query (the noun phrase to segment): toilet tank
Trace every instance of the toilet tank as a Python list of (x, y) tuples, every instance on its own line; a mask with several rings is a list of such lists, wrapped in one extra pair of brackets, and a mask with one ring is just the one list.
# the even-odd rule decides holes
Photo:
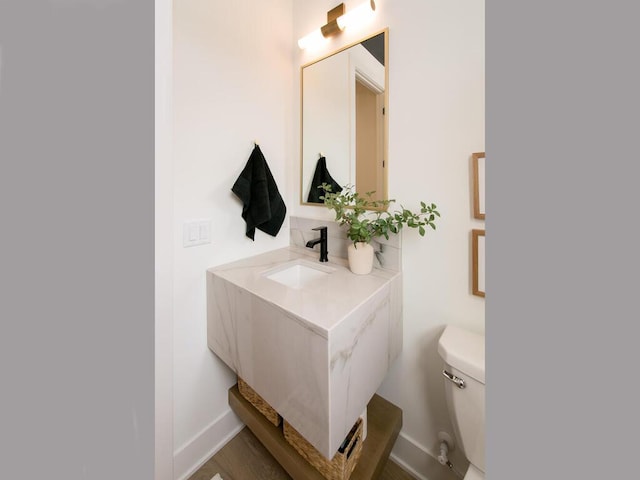
[(438, 347), (438, 352), (444, 361), (446, 371), (464, 381), (464, 388), (459, 388), (458, 384), (444, 377), (447, 402), (451, 418), (459, 446), (469, 461), (479, 469), (485, 471), (485, 336), (450, 325), (446, 327), (439, 340)]

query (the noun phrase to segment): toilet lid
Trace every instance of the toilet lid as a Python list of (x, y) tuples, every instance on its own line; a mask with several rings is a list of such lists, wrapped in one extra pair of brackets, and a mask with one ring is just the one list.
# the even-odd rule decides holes
[(472, 464), (469, 464), (469, 467), (465, 475), (463, 480), (485, 480), (485, 473), (480, 470)]

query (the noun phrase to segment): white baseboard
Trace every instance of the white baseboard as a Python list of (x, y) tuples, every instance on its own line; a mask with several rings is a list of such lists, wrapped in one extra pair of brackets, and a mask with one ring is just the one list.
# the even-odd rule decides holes
[(174, 452), (174, 473), (173, 478), (177, 480), (185, 480), (194, 473), (245, 426), (232, 410), (229, 409), (183, 446)]
[(462, 474), (447, 467), (440, 464), (435, 456), (415, 441), (405, 434), (401, 432), (398, 437), (390, 456), (392, 460), (408, 472), (420, 480), (458, 480), (462, 478)]

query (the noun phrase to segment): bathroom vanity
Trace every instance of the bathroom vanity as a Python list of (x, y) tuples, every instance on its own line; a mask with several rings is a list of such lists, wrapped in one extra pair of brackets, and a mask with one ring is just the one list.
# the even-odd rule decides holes
[(356, 421), (372, 399), (402, 347), (401, 304), (402, 291), (401, 273), (376, 268), (370, 275), (360, 276), (351, 273), (343, 259), (331, 257), (329, 262), (320, 263), (316, 252), (310, 249), (290, 246), (207, 270), (207, 315), (209, 348), (249, 385), (326, 458), (332, 458)]

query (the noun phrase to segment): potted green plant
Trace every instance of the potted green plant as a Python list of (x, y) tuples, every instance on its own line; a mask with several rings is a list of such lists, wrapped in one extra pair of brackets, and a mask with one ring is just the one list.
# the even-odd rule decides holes
[(389, 212), (389, 207), (396, 200), (377, 200), (373, 199), (374, 192), (368, 192), (362, 195), (354, 191), (354, 187), (350, 185), (345, 187), (341, 192), (335, 193), (331, 192), (331, 186), (323, 183), (321, 187), (325, 193), (320, 197), (324, 202), (325, 206), (335, 211), (335, 221), (342, 225), (348, 225), (347, 236), (352, 242), (348, 249), (348, 258), (351, 271), (357, 274), (367, 274), (372, 270), (374, 250), (370, 243), (373, 238), (382, 237), (389, 239), (389, 234), (398, 234), (403, 227), (416, 228), (421, 236), (425, 235), (427, 226), (436, 229), (435, 220), (440, 215), (435, 204), (428, 205), (424, 202), (420, 203), (420, 211), (416, 213), (401, 206), (399, 210)]

